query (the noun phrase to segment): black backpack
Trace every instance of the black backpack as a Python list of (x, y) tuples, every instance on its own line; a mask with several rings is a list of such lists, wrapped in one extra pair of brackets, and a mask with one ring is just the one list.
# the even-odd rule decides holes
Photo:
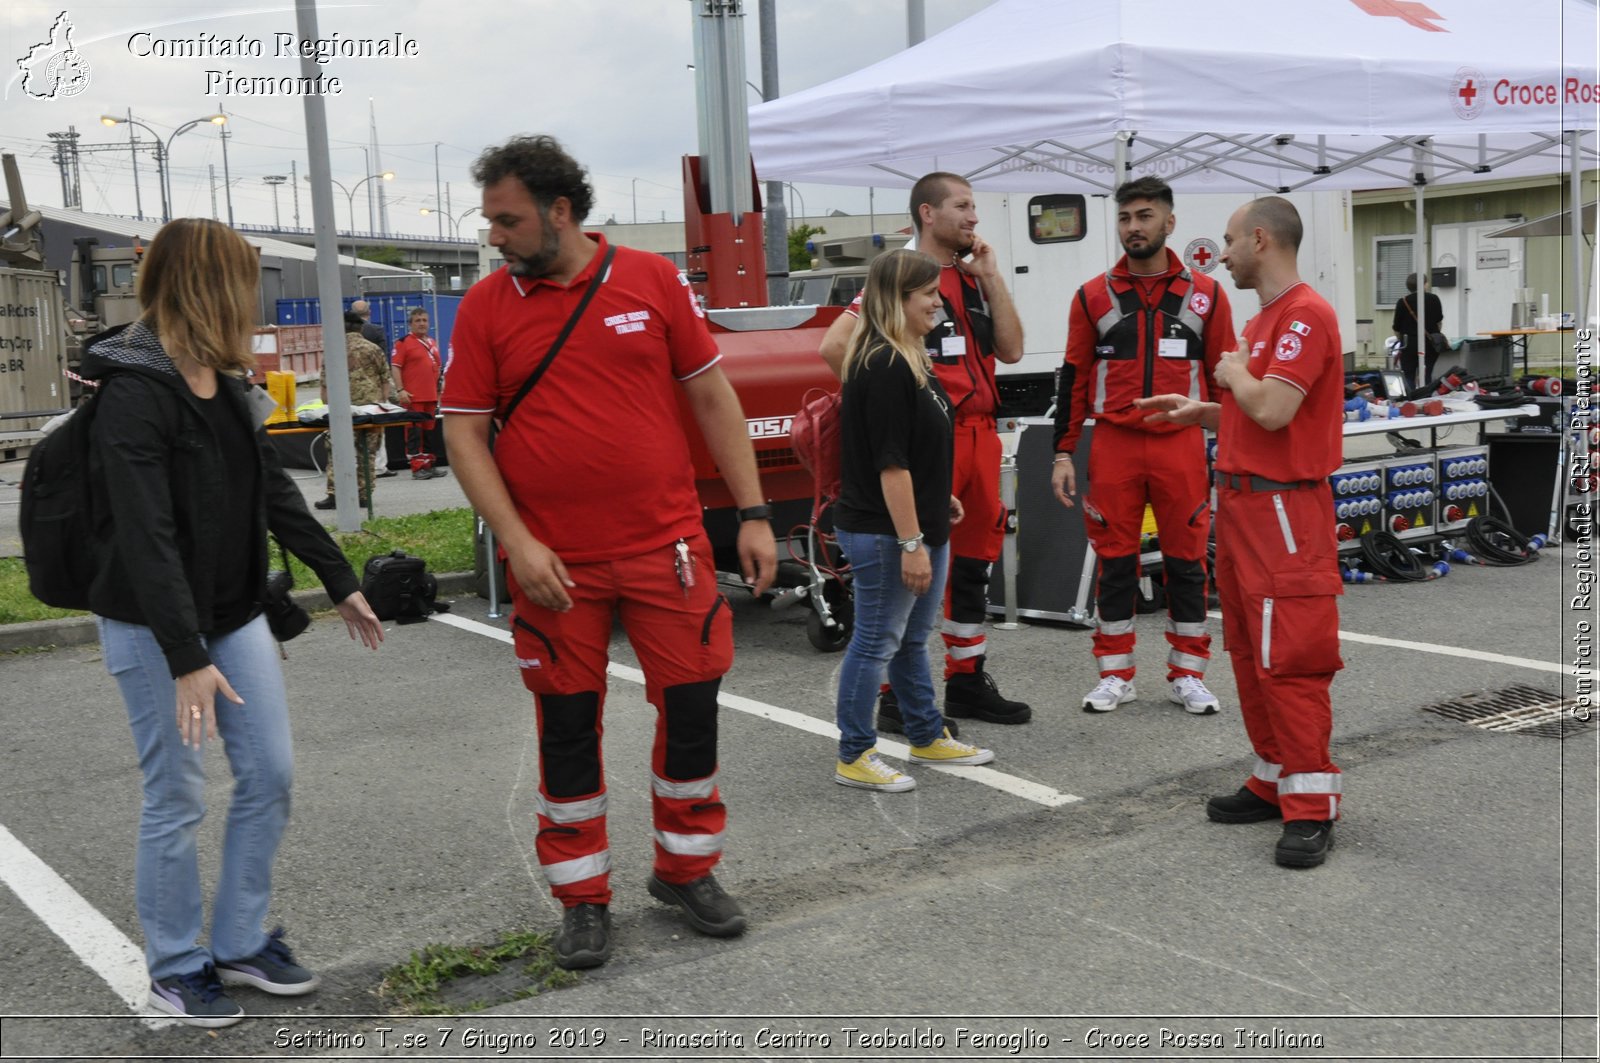
[(92, 493), (89, 472), (90, 435), (97, 391), (88, 394), (68, 417), (34, 445), (27, 460), (22, 481), (19, 523), (30, 593), (42, 603), (56, 608), (87, 610), (90, 585), (96, 570)]
[(380, 620), (394, 620), (402, 624), (420, 622), (432, 613), (448, 611), (448, 605), (436, 604), (437, 578), (426, 571), (426, 561), (397, 550), (388, 554), (372, 557), (367, 561), (363, 571), (362, 593)]

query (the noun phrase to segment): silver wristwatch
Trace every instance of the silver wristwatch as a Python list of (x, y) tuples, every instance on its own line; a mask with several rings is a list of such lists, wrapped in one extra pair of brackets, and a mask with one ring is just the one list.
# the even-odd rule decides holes
[(914, 553), (921, 548), (923, 541), (923, 534), (920, 533), (910, 538), (896, 541), (904, 553)]

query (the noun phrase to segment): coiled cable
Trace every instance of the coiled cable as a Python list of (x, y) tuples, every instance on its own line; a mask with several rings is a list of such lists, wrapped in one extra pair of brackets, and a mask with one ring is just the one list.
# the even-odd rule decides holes
[(1543, 536), (1525, 537), (1507, 522), (1491, 516), (1480, 516), (1469, 521), (1465, 530), (1466, 538), (1474, 553), (1486, 564), (1498, 566), (1512, 566), (1525, 564), (1538, 560), (1539, 549), (1544, 543)]
[(1421, 559), (1410, 551), (1395, 535), (1386, 531), (1376, 530), (1364, 533), (1360, 538), (1360, 553), (1373, 573), (1387, 580), (1401, 582), (1424, 581), (1434, 577), (1424, 565)]

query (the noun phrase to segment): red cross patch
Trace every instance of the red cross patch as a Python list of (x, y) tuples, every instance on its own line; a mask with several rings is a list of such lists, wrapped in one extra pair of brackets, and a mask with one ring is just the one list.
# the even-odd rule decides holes
[(1276, 360), (1280, 362), (1287, 362), (1295, 359), (1302, 353), (1302, 342), (1300, 337), (1292, 332), (1286, 332), (1277, 339), (1275, 354)]
[(1211, 304), (1209, 297), (1203, 293), (1197, 291), (1192, 294), (1190, 301), (1190, 308), (1198, 315), (1203, 316), (1207, 314), (1210, 308)]

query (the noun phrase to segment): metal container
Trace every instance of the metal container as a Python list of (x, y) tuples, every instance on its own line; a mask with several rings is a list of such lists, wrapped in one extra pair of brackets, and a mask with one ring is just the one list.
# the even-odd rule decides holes
[(60, 278), (54, 271), (0, 269), (0, 438), (8, 441), (23, 438), (70, 405), (65, 376), (65, 339)]

